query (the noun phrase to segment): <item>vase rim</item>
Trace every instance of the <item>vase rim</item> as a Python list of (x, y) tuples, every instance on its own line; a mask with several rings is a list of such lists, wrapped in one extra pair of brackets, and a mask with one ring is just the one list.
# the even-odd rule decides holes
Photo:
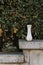
[(26, 26), (33, 26), (30, 24), (28, 25)]

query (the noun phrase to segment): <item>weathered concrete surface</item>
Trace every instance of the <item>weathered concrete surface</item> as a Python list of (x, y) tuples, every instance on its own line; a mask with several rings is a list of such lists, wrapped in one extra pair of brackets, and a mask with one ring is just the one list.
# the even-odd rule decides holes
[(0, 63), (20, 63), (24, 62), (24, 55), (22, 54), (0, 54)]
[(43, 65), (43, 40), (34, 40), (30, 42), (28, 42), (24, 40), (19, 40), (19, 48), (22, 49), (25, 57), (25, 63), (26, 61), (28, 65)]
[(30, 61), (29, 57), (30, 59), (30, 51), (28, 50), (23, 50), (23, 51), (25, 58), (25, 62), (29, 63)]
[(21, 65), (19, 64), (0, 64), (1, 65)]
[(30, 65), (28, 63), (24, 63), (22, 64), (0, 64), (1, 65)]
[(22, 65), (28, 65), (30, 64), (23, 62), (25, 63), (21, 64)]
[(43, 65), (43, 50), (33, 50), (31, 51), (30, 52), (30, 65)]
[(19, 64), (0, 64), (1, 65), (21, 65)]
[[(15, 53), (14, 54), (0, 54), (0, 65), (43, 65), (43, 40), (33, 40), (34, 41), (28, 42), (26, 40), (19, 40), (19, 48), (23, 50), (23, 53), (20, 53), (18, 54), (18, 53), (15, 54)], [(4, 63), (8, 63), (8, 64), (4, 64)], [(3, 64), (2, 63), (3, 63)], [(9, 64), (10, 63), (10, 64)]]
[(29, 42), (25, 40), (19, 40), (19, 48), (22, 49), (43, 49), (43, 40), (34, 40)]

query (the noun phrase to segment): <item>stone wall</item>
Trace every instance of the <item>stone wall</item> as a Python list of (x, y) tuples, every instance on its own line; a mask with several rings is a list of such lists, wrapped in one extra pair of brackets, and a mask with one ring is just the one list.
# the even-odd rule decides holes
[(43, 65), (43, 40), (34, 40), (30, 42), (29, 42), (25, 40), (19, 40), (19, 48), (23, 50), (23, 52), (13, 53), (8, 54), (10, 53), (0, 53), (0, 65)]
[(43, 65), (43, 40), (34, 40), (30, 42), (28, 42), (24, 40), (19, 40), (19, 48), (23, 50), (23, 53), (25, 58), (25, 62), (29, 65)]

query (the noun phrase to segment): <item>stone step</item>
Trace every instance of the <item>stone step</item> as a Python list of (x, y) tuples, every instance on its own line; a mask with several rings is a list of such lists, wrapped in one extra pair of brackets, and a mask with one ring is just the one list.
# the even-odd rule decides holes
[(3, 63), (1, 64), (6, 63), (20, 63), (24, 62), (24, 55), (21, 53), (0, 53), (0, 64)]

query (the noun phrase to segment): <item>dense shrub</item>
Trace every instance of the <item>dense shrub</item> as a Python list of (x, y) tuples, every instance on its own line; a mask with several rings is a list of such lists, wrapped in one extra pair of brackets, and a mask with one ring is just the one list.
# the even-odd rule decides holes
[(3, 32), (7, 27), (8, 29), (8, 25), (12, 31), (12, 27), (13, 25), (17, 27), (18, 31), (16, 35), (20, 38), (25, 38), (26, 36), (26, 31), (27, 33), (26, 28), (27, 23), (28, 24), (32, 24), (32, 34), (34, 39), (43, 39), (43, 0), (0, 0), (0, 24), (2, 24)]

